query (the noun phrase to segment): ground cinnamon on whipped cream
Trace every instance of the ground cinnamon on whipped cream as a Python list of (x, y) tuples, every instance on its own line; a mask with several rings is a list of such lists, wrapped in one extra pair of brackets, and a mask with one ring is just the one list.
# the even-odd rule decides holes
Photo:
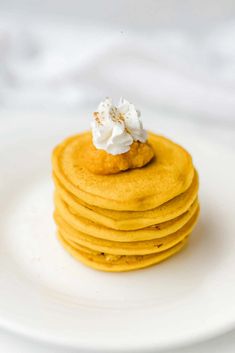
[(144, 129), (140, 116), (140, 112), (136, 109), (134, 105), (130, 103), (125, 99), (121, 98), (117, 106), (113, 106), (111, 98), (107, 98), (100, 103), (97, 110), (93, 115), (93, 120), (91, 124), (92, 132), (92, 141), (86, 148), (84, 152), (84, 164), (86, 168), (95, 174), (105, 175), (114, 174), (131, 169), (140, 168), (145, 166), (153, 159), (154, 155), (153, 149), (147, 141), (147, 133)]
[(98, 149), (103, 150), (112, 155), (118, 155), (129, 151), (134, 141), (138, 141), (144, 143), (147, 141), (147, 134), (143, 127), (143, 125), (140, 116), (140, 112), (136, 109), (134, 105), (130, 103), (125, 99), (121, 98), (117, 106), (114, 106), (110, 98), (107, 98), (99, 104), (97, 111), (93, 115), (94, 119), (91, 125), (94, 146)]

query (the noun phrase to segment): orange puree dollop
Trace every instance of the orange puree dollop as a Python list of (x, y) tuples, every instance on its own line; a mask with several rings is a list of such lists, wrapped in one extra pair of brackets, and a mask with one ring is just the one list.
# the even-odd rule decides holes
[(144, 167), (146, 165), (154, 158), (154, 152), (151, 146), (148, 142), (144, 143), (139, 142), (135, 141), (131, 146), (129, 151), (125, 153), (117, 155), (112, 155), (103, 150), (98, 149), (94, 146), (92, 142), (87, 146), (85, 153), (84, 163), (86, 168), (90, 171), (95, 174), (104, 175), (114, 174), (132, 169)]

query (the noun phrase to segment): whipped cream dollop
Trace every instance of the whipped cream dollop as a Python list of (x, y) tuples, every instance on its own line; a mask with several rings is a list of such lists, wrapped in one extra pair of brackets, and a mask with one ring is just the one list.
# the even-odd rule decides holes
[(100, 103), (97, 110), (93, 115), (93, 120), (91, 124), (94, 146), (98, 149), (104, 150), (108, 153), (114, 155), (122, 154), (129, 151), (131, 146), (134, 141), (145, 143), (147, 139), (147, 132), (143, 129), (143, 125), (140, 116), (140, 112), (136, 110), (135, 106), (127, 101), (126, 99), (121, 98), (117, 106), (114, 106), (110, 98), (107, 98)]

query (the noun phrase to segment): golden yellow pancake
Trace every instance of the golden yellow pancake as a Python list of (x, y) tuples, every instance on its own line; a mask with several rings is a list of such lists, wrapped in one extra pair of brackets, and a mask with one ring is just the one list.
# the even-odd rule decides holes
[(171, 200), (152, 210), (142, 211), (137, 212), (131, 211), (116, 211), (104, 209), (91, 205), (89, 205), (71, 194), (64, 188), (56, 177), (54, 179), (56, 189), (63, 201), (73, 209), (77, 214), (94, 222), (109, 228), (120, 230), (135, 230), (147, 227), (155, 224), (164, 222), (177, 217), (186, 212), (195, 200), (197, 196), (199, 182), (197, 173), (196, 171), (192, 182), (189, 188), (183, 193)]
[(101, 225), (79, 216), (78, 214), (73, 214), (72, 211), (64, 201), (56, 193), (55, 198), (55, 204), (56, 212), (70, 225), (79, 231), (90, 235), (96, 237), (109, 240), (126, 242), (148, 240), (162, 237), (170, 234), (176, 231), (186, 224), (192, 216), (197, 210), (198, 206), (198, 202), (197, 200), (190, 206), (189, 210), (182, 215), (172, 220), (154, 225), (146, 228), (134, 231), (124, 231), (116, 230), (109, 228), (105, 227)]
[(80, 245), (99, 252), (104, 253), (108, 253), (114, 255), (144, 255), (161, 252), (166, 250), (174, 246), (178, 243), (185, 239), (192, 231), (196, 223), (199, 213), (199, 209), (191, 218), (182, 228), (175, 232), (169, 235), (164, 237), (146, 241), (128, 242), (115, 242), (93, 237), (87, 234), (78, 231), (66, 223), (58, 214), (54, 214), (55, 221), (58, 226), (59, 231), (63, 238), (67, 241), (71, 241)]
[(121, 272), (135, 270), (147, 267), (161, 262), (165, 260), (180, 251), (187, 243), (187, 238), (173, 247), (167, 250), (160, 253), (141, 256), (142, 255), (132, 256), (117, 256), (109, 254), (101, 254), (101, 253), (92, 251), (75, 243), (66, 241), (59, 232), (58, 237), (61, 243), (66, 250), (74, 257), (86, 265), (95, 269), (110, 272)]
[(125, 211), (142, 211), (155, 208), (177, 196), (187, 190), (192, 182), (194, 174), (194, 169), (190, 154), (180, 146), (165, 137), (149, 133), (149, 141), (155, 153), (155, 158), (146, 166), (139, 169), (135, 169), (113, 175), (96, 175), (90, 172), (84, 166), (84, 156), (86, 149), (91, 143), (91, 134), (88, 132), (68, 138), (54, 149), (52, 160), (54, 173), (64, 187), (71, 193), (86, 203), (107, 209)]

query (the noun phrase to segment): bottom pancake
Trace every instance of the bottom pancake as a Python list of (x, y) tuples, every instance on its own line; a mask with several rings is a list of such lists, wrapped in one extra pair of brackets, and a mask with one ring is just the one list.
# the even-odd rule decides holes
[(155, 254), (145, 255), (120, 256), (97, 252), (89, 249), (71, 241), (66, 241), (58, 231), (58, 237), (61, 243), (66, 250), (74, 257), (86, 265), (94, 269), (99, 270), (110, 272), (122, 272), (140, 269), (159, 263), (165, 260), (180, 251), (187, 243), (187, 239), (185, 239), (173, 247), (167, 250), (160, 253)]

